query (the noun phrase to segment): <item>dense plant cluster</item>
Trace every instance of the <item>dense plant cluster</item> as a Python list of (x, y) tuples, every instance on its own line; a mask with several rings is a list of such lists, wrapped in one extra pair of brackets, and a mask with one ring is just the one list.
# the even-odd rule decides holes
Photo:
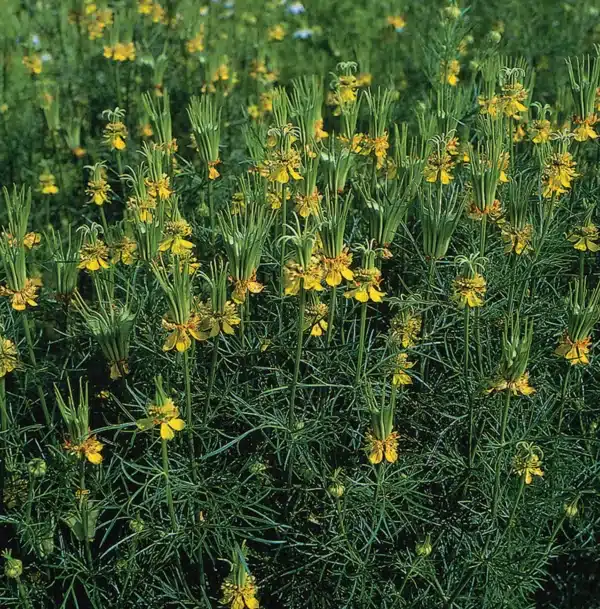
[(600, 313), (598, 197), (600, 147), (600, 8), (593, 2), (362, 0), (213, 0), (205, 4), (190, 0), (6, 0), (2, 9), (0, 61), (0, 437), (1, 607), (342, 608), (480, 609), (596, 606), (600, 561), (598, 550), (599, 400), (597, 342)]

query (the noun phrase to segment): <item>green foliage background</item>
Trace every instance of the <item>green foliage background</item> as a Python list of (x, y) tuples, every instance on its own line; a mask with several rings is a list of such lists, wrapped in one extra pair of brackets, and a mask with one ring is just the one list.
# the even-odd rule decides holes
[[(220, 179), (213, 188), (217, 208), (225, 211), (250, 160), (242, 129), (260, 90), (248, 75), (252, 58), (264, 57), (283, 87), (301, 75), (316, 75), (329, 83), (339, 61), (354, 61), (373, 77), (372, 88), (387, 87), (400, 91), (391, 118), (418, 138), (417, 111), (435, 117), (434, 95), (439, 86), (426, 76), (439, 69), (438, 50), (447, 27), (441, 16), (444, 1), (306, 0), (304, 14), (294, 15), (276, 3), (238, 0), (233, 8), (211, 2), (208, 17), (201, 17), (197, 1), (165, 2), (168, 15), (181, 15), (172, 28), (138, 15), (135, 2), (110, 2), (121, 27), (131, 28), (137, 60), (118, 64), (102, 57), (103, 39), (92, 41), (69, 18), (69, 11), (83, 11), (82, 2), (4, 0), (0, 29), (0, 105), (0, 185), (28, 185), (34, 190), (30, 229), (43, 233), (42, 245), (31, 253), (29, 265), (45, 279), (38, 307), (28, 313), (34, 336), (36, 365), (31, 364), (21, 318), (5, 298), (0, 303), (0, 331), (18, 345), (21, 367), (5, 379), (11, 426), (2, 434), (3, 502), (0, 522), (3, 545), (24, 563), (21, 578), (0, 580), (0, 605), (8, 607), (216, 607), (232, 553), (246, 539), (248, 567), (256, 578), (261, 606), (276, 608), (554, 608), (599, 606), (598, 499), (598, 360), (595, 348), (588, 367), (572, 367), (553, 353), (567, 322), (569, 283), (580, 275), (580, 257), (565, 237), (598, 198), (598, 143), (577, 147), (579, 179), (562, 199), (539, 253), (518, 258), (505, 254), (499, 231), (490, 227), (484, 274), (489, 287), (480, 314), (482, 369), (478, 369), (472, 343), (470, 368), (464, 373), (465, 315), (450, 298), (455, 256), (478, 252), (481, 229), (464, 214), (452, 239), (449, 254), (433, 265), (423, 256), (421, 224), (415, 201), (392, 246), (394, 257), (382, 263), (386, 301), (368, 306), (364, 379), (355, 384), (361, 306), (339, 298), (338, 327), (332, 343), (304, 335), (296, 425), (289, 429), (288, 412), (296, 349), (298, 298), (279, 296), (279, 243), (268, 239), (258, 274), (266, 290), (251, 297), (252, 316), (245, 333), (194, 344), (190, 360), (196, 458), (194, 479), (185, 431), (169, 444), (169, 470), (178, 527), (168, 519), (159, 435), (135, 428), (154, 394), (154, 376), (161, 374), (175, 402), (183, 409), (186, 389), (181, 357), (161, 350), (166, 300), (147, 264), (112, 267), (116, 299), (129, 299), (136, 313), (127, 377), (111, 382), (102, 353), (77, 314), (55, 300), (51, 276), (55, 261), (48, 245), (48, 225), (61, 232), (100, 220), (98, 207), (86, 204), (87, 165), (106, 159), (115, 196), (104, 208), (110, 226), (122, 221), (126, 194), (117, 177), (116, 157), (102, 144), (103, 110), (123, 106), (130, 136), (122, 167), (140, 165), (138, 126), (146, 121), (140, 95), (159, 83), (170, 93), (173, 127), (184, 172), (174, 182), (182, 215), (192, 224), (196, 255), (204, 271), (224, 250), (206, 214), (208, 186), (191, 146), (186, 106), (207, 80), (207, 63), (226, 54), (240, 81), (223, 101)], [(466, 92), (459, 118), (461, 142), (475, 124), (481, 83), (477, 69), (485, 56), (523, 57), (536, 76), (529, 100), (551, 104), (553, 121), (560, 124), (574, 113), (564, 57), (593, 52), (600, 35), (599, 2), (473, 1), (457, 19), (474, 40), (461, 60), (460, 89)], [(400, 438), (398, 462), (372, 466), (363, 451), (372, 405), (390, 400), (390, 347), (385, 334), (404, 294), (427, 319), (427, 335), (410, 351), (415, 383), (398, 393), (395, 422)], [(105, 445), (103, 465), (84, 468), (93, 540), (88, 547), (67, 520), (80, 509), (81, 464), (61, 450), (66, 431), (53, 396), (53, 383), (65, 392), (67, 377), (75, 388), (80, 377), (90, 384), (90, 426)], [(482, 393), (500, 364), (502, 331), (512, 289), (520, 296), (520, 314), (534, 321), (534, 337), (528, 367), (536, 395), (512, 399), (505, 447), (498, 444), (503, 398)], [(544, 477), (523, 488), (510, 462), (521, 440), (542, 447)], [(345, 242), (364, 245), (368, 235), (357, 185), (362, 178), (358, 169), (349, 184), (356, 191)], [(523, 172), (539, 182), (539, 168), (529, 141), (515, 147), (509, 176)], [(44, 91), (52, 91), (60, 103), (60, 129), (51, 132), (39, 103)], [(468, 465), (469, 395), (473, 398), (479, 441), (477, 459)], [(206, 23), (206, 51), (190, 57), (184, 45), (203, 19)], [(74, 158), (64, 137), (73, 121), (80, 126), (85, 158)], [(50, 198), (38, 192), (38, 177), (47, 167), (57, 178), (61, 192)], [(31, 76), (20, 62), (23, 54), (48, 53), (41, 76)], [(584, 270), (591, 288), (597, 283), (597, 255), (585, 255)], [(536, 231), (540, 231), (541, 198), (536, 189), (528, 210)], [(284, 22), (289, 32), (281, 43), (267, 42), (266, 29)], [(45, 425), (35, 384), (41, 385), (51, 410), (53, 426)], [(79, 292), (93, 304), (93, 285), (88, 273), (79, 273)], [(46, 461), (46, 476), (34, 478), (27, 465), (36, 457)], [(388, 15), (404, 15), (407, 27), (399, 34), (385, 22)], [(497, 511), (492, 513), (497, 458), (502, 469)], [(216, 343), (219, 361), (210, 403), (207, 395)], [(465, 193), (469, 176), (465, 169), (456, 172), (455, 187)], [(338, 119), (325, 110), (325, 129), (338, 131)], [(329, 492), (333, 478), (345, 487), (339, 499)], [(430, 539), (432, 553), (422, 557), (415, 548)], [(206, 298), (208, 285), (198, 278), (193, 290)], [(569, 519), (564, 506), (576, 500), (579, 513)], [(364, 103), (358, 131), (367, 131), (367, 107)], [(294, 30), (312, 28), (309, 39), (294, 38)], [(7, 226), (5, 202), (0, 203), (0, 224)], [(494, 47), (491, 30), (504, 32)], [(559, 410), (566, 417), (559, 431)]]

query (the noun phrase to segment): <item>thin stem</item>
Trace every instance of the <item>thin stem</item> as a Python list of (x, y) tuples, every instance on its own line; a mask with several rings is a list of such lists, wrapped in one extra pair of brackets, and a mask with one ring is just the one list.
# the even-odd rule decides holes
[(284, 291), (284, 270), (286, 251), (286, 245), (287, 241), (285, 238), (286, 234), (287, 206), (287, 195), (286, 186), (282, 185), (282, 208), (281, 234), (280, 273), (280, 297), (283, 297)]
[(219, 343), (218, 345), (219, 338), (219, 334), (214, 338), (213, 347), (211, 362), (209, 381), (208, 386), (206, 406), (205, 405), (204, 421), (205, 425), (207, 423), (208, 417), (210, 410), (210, 405), (216, 377), (218, 361)]
[(558, 428), (558, 433), (560, 433), (562, 428), (564, 417), (564, 413), (566, 396), (568, 389), (572, 367), (570, 364), (563, 381), (560, 398), (560, 406)]
[(306, 294), (304, 287), (304, 280), (301, 279), (299, 294), (299, 309), (298, 320), (297, 339), (295, 363), (293, 380), (291, 388), (290, 401), (288, 417), (288, 424), (291, 431), (295, 423), (295, 404), (302, 352), (303, 342), (305, 308)]
[[(33, 345), (33, 341), (27, 314), (23, 314), (22, 318), (27, 342), (29, 355), (31, 363), (34, 369), (36, 369), (36, 377), (37, 375), (37, 362), (34, 351)], [(52, 423), (52, 419), (48, 410), (44, 392), (38, 381), (36, 385), (46, 424), (50, 427)]]
[(328, 315), (327, 340), (327, 345), (330, 346), (333, 335), (333, 329), (337, 297), (337, 286), (334, 286), (332, 289), (330, 298)]
[(499, 497), (500, 483), (500, 472), (505, 440), (511, 397), (511, 390), (507, 388), (506, 393), (505, 402), (502, 416), (499, 453), (496, 460), (495, 484), (493, 500), (492, 517), (495, 517), (497, 510)]
[(360, 329), (358, 357), (355, 380), (355, 384), (359, 383), (362, 373), (364, 353), (366, 326), (367, 303), (362, 303), (361, 308)]
[(88, 509), (86, 489), (85, 484), (85, 460), (82, 460), (80, 464), (80, 511), (81, 525), (82, 525), (84, 540), (86, 556), (89, 568), (91, 569), (93, 565), (89, 536), (88, 523)]
[(195, 482), (196, 480), (196, 463), (195, 454), (194, 431), (192, 412), (192, 405), (191, 386), (190, 371), (189, 352), (187, 349), (183, 354), (183, 361), (186, 405), (186, 423), (190, 456), (192, 468), (192, 475)]
[(216, 240), (216, 231), (215, 226), (216, 219), (214, 205), (213, 185), (213, 181), (209, 177), (208, 182), (208, 203), (209, 213), (211, 232), (211, 243), (214, 247)]
[(6, 401), (5, 381), (5, 377), (3, 375), (0, 379), (0, 410), (1, 430), (3, 434), (7, 432), (8, 428), (8, 413)]
[(163, 473), (165, 477), (167, 502), (172, 526), (173, 530), (177, 527), (177, 523), (175, 515), (171, 487), (170, 483), (168, 454), (167, 441), (163, 438), (161, 439), (162, 445), (162, 457)]

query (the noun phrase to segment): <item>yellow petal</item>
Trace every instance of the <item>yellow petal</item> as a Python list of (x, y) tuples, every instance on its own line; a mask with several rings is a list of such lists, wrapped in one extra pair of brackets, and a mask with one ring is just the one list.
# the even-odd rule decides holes
[(170, 426), (169, 425), (165, 423), (161, 423), (161, 427), (160, 432), (161, 438), (165, 440), (170, 440), (174, 438), (174, 433)]
[(184, 429), (185, 425), (185, 421), (181, 419), (177, 418), (172, 418), (168, 423), (169, 426), (176, 431), (181, 431)]

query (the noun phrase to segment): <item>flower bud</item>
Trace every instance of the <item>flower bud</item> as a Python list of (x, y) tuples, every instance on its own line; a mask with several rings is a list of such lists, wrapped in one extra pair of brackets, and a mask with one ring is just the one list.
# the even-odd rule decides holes
[(130, 530), (135, 533), (141, 533), (144, 529), (145, 525), (143, 520), (138, 518), (130, 520), (129, 525)]
[(488, 41), (493, 44), (497, 44), (501, 41), (502, 35), (500, 32), (494, 30), (494, 31), (489, 32), (487, 36)]
[(13, 558), (10, 556), (6, 556), (6, 561), (4, 570), (6, 577), (13, 579), (19, 578), (23, 571), (23, 565), (21, 560)]
[(579, 510), (577, 504), (577, 500), (565, 504), (564, 507), (565, 514), (567, 518), (574, 518), (579, 512)]
[(426, 557), (430, 555), (432, 551), (432, 546), (428, 535), (426, 539), (423, 543), (417, 543), (415, 547), (416, 554), (421, 557)]
[(335, 498), (341, 498), (345, 492), (345, 488), (342, 483), (338, 481), (333, 481), (329, 486), (327, 490), (330, 495)]
[(47, 471), (47, 464), (43, 459), (39, 458), (35, 458), (30, 460), (28, 464), (28, 469), (29, 473), (32, 477), (39, 478), (44, 477)]
[(445, 17), (449, 20), (455, 21), (461, 16), (461, 12), (460, 8), (454, 5), (444, 7), (443, 12)]

